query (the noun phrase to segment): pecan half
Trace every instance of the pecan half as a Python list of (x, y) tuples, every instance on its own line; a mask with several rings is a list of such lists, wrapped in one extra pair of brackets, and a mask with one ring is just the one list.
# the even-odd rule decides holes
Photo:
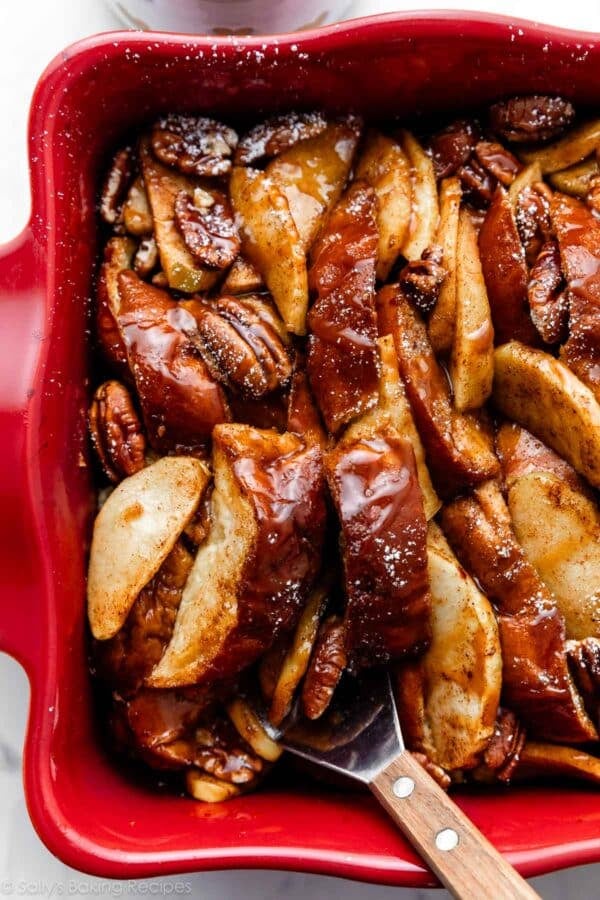
[(258, 398), (282, 386), (291, 377), (292, 365), (288, 349), (288, 339), (284, 326), (271, 304), (257, 296), (222, 296), (209, 303), (201, 300), (183, 301), (182, 305), (194, 315), (201, 340), (201, 350), (214, 378), (245, 395)]
[(526, 740), (526, 732), (512, 711), (499, 707), (493, 735), (482, 755), (481, 763), (474, 771), (474, 778), (479, 781), (508, 783), (517, 765)]
[(128, 390), (119, 381), (107, 381), (97, 389), (89, 411), (89, 425), (92, 441), (103, 470), (110, 480), (116, 483), (142, 469), (145, 463), (146, 442), (141, 423)]
[(174, 166), (184, 173), (200, 176), (219, 176), (226, 175), (231, 171), (232, 163), (231, 158), (238, 141), (237, 133), (228, 126), (213, 119), (195, 116), (170, 114), (160, 119), (153, 128), (151, 139), (152, 149), (159, 160), (168, 165)]
[(194, 258), (203, 265), (213, 269), (224, 269), (230, 266), (238, 255), (240, 247), (240, 239), (229, 200), (223, 192), (217, 191), (208, 192), (198, 187), (193, 196), (185, 191), (180, 191), (175, 200), (175, 220), (187, 247)]
[(102, 187), (99, 207), (102, 219), (109, 225), (116, 225), (120, 218), (121, 208), (130, 184), (135, 174), (135, 163), (134, 154), (131, 147), (127, 147), (118, 151), (113, 158), (112, 163)]
[(579, 691), (582, 695), (587, 712), (596, 724), (598, 720), (598, 713), (600, 689), (600, 639), (589, 637), (582, 640), (569, 640), (566, 645), (569, 668)]
[(571, 103), (560, 97), (553, 97), (545, 95), (535, 95), (526, 97), (517, 97), (494, 104), (490, 109), (490, 123), (492, 130), (505, 139), (515, 143), (546, 141), (560, 134), (574, 119), (575, 111)]
[(421, 259), (410, 262), (400, 271), (399, 282), (414, 306), (422, 312), (426, 314), (430, 312), (436, 304), (442, 284), (447, 274), (447, 270), (443, 266), (443, 252), (441, 247), (434, 245), (423, 252)]
[(122, 628), (110, 640), (94, 640), (92, 645), (94, 666), (98, 676), (122, 697), (130, 697), (135, 695), (160, 659), (171, 638), (184, 587), (195, 558), (179, 540), (154, 576), (140, 591)]
[(305, 677), (302, 692), (302, 705), (305, 715), (312, 720), (319, 718), (327, 709), (347, 663), (347, 656), (345, 646), (345, 629), (342, 620), (337, 616), (331, 616), (321, 624), (309, 665)]
[(514, 180), (522, 166), (518, 159), (508, 150), (499, 143), (487, 141), (480, 141), (475, 148), (475, 154), (480, 164), (493, 176), (501, 183), (505, 186), (509, 186)]
[(433, 161), (436, 178), (441, 179), (456, 173), (460, 167), (466, 164), (474, 151), (479, 135), (478, 127), (472, 120), (457, 120), (430, 138), (428, 149)]
[(251, 129), (239, 142), (235, 156), (235, 164), (240, 165), (255, 165), (260, 162), (278, 155), (302, 140), (317, 136), (327, 127), (327, 121), (323, 115), (317, 112), (300, 113), (293, 112), (270, 118)]
[(532, 321), (545, 343), (552, 344), (562, 342), (567, 338), (568, 315), (568, 302), (565, 283), (562, 272), (558, 243), (554, 239), (544, 243), (531, 270), (527, 291)]
[(524, 248), (528, 265), (533, 266), (540, 252), (543, 244), (552, 238), (552, 228), (550, 218), (550, 205), (544, 191), (540, 191), (536, 185), (525, 187), (518, 196), (515, 213), (515, 219), (520, 237)]
[(147, 278), (156, 268), (158, 261), (158, 248), (155, 238), (152, 236), (143, 239), (140, 243), (134, 258), (133, 267), (136, 273), (142, 278)]
[(428, 758), (426, 754), (418, 751), (411, 751), (411, 754), (425, 770), (438, 784), (443, 790), (447, 791), (451, 784), (451, 779), (447, 772), (440, 766), (434, 763)]
[(217, 720), (209, 725), (197, 729), (195, 733), (195, 743), (194, 764), (209, 774), (221, 780), (235, 784), (245, 784), (253, 780), (263, 769), (265, 764), (238, 735), (234, 728), (225, 722)]
[(457, 170), (457, 174), (460, 178), (465, 198), (478, 207), (485, 207), (490, 204), (497, 184), (496, 178), (489, 173), (474, 156), (467, 164), (462, 166)]

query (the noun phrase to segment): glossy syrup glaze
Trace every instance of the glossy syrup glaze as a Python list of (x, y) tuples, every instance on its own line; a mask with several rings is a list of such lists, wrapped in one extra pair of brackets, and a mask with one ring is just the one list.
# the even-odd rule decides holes
[(594, 391), (596, 398), (600, 400), (600, 222), (584, 204), (577, 199), (557, 194), (551, 208), (552, 221), (556, 231), (562, 263), (566, 278), (569, 301), (569, 337), (560, 354), (577, 375)]
[(124, 272), (119, 277), (121, 304), (117, 319), (127, 349), (129, 364), (134, 376), (151, 445), (158, 451), (202, 452), (215, 424), (229, 420), (229, 410), (222, 389), (212, 378), (193, 340), (197, 332), (194, 318), (164, 291), (143, 282), (132, 272)]
[(289, 451), (283, 454), (272, 448), (267, 438), (255, 432), (249, 439), (244, 452), (233, 464), (233, 470), (243, 492), (252, 502), (258, 526), (258, 537), (251, 574), (244, 587), (240, 618), (244, 629), (266, 633), (273, 639), (278, 632), (288, 630), (298, 617), (310, 586), (318, 573), (325, 526), (325, 505), (321, 453), (317, 447), (307, 447), (295, 440)]
[(334, 434), (345, 423), (367, 409), (376, 401), (378, 381), (377, 327), (375, 309), (375, 272), (378, 238), (376, 222), (376, 198), (372, 189), (357, 181), (347, 192), (332, 214), (312, 253), (312, 262), (309, 271), (309, 283), (316, 297), (308, 317), (308, 325), (311, 332), (308, 343), (307, 369), (312, 389), (328, 429)]
[(425, 543), (426, 523), (412, 445), (391, 428), (372, 438), (340, 443), (326, 458), (327, 477), (341, 523), (346, 589), (348, 599), (345, 620), (348, 651), (355, 663), (361, 665), (384, 663), (407, 654), (422, 651), (427, 645), (430, 635), (429, 613), (430, 609)]

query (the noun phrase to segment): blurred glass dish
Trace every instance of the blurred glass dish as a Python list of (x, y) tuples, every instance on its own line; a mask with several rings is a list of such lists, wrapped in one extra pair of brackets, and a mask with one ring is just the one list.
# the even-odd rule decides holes
[(282, 33), (313, 28), (344, 18), (351, 5), (351, 0), (252, 0), (107, 0), (108, 4), (127, 26), (138, 29), (221, 35), (236, 34)]

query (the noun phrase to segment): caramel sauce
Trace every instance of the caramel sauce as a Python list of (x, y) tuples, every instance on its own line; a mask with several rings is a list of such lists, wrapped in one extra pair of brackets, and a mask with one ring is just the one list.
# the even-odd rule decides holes
[(255, 432), (249, 432), (244, 451), (233, 462), (233, 471), (244, 493), (251, 498), (258, 525), (258, 538), (250, 569), (252, 573), (245, 584), (238, 613), (243, 630), (256, 636), (264, 644), (265, 633), (273, 637), (293, 626), (319, 569), (326, 515), (321, 455), (318, 447), (307, 448), (297, 440), (293, 442), (289, 451), (282, 454), (279, 443)]
[(348, 601), (345, 620), (348, 651), (359, 665), (387, 662), (426, 647), (430, 637), (430, 598), (428, 589), (426, 543), (426, 523), (413, 450), (410, 442), (389, 429), (368, 440), (363, 438), (347, 445), (343, 442), (325, 458), (327, 475), (340, 520), (345, 551), (345, 578)]
[(160, 452), (201, 450), (209, 439), (214, 425), (229, 420), (229, 411), (222, 389), (210, 376), (206, 366), (193, 340), (196, 330), (195, 319), (165, 292), (141, 281), (133, 272), (123, 272), (119, 279), (121, 306), (118, 316), (118, 323), (128, 354), (129, 364), (134, 376), (150, 441), (153, 447)]
[(357, 181), (334, 210), (327, 224), (327, 229), (315, 246), (308, 280), (317, 296), (307, 320), (311, 333), (308, 344), (307, 369), (312, 389), (329, 431), (335, 434), (343, 424), (375, 404), (378, 392), (379, 366), (375, 304), (375, 271), (378, 241), (376, 221), (376, 199), (373, 190)]
[(551, 208), (552, 220), (559, 244), (563, 269), (565, 273), (569, 295), (569, 337), (562, 349), (561, 354), (569, 366), (595, 393), (600, 401), (600, 223), (587, 206), (574, 198), (557, 194)]

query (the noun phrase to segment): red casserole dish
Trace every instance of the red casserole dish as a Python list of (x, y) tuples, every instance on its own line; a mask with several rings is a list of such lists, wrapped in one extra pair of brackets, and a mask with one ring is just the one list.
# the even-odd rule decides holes
[[(212, 868), (271, 867), (325, 873), (405, 886), (432, 884), (432, 877), (370, 797), (300, 785), (276, 787), (214, 807), (155, 791), (133, 780), (104, 754), (94, 718), (84, 642), (85, 567), (93, 497), (88, 467), (85, 417), (88, 313), (97, 248), (95, 199), (99, 172), (120, 135), (163, 110), (196, 110), (225, 117), (295, 107), (355, 110), (383, 116), (449, 111), (521, 92), (558, 92), (582, 106), (600, 106), (600, 38), (496, 17), (449, 13), (405, 13), (356, 21), (301, 35), (263, 38), (202, 38), (132, 33), (106, 35), (86, 40), (62, 53), (42, 76), (32, 105), (30, 141), (33, 204), (31, 222), (20, 237), (0, 251), (0, 430), (1, 434), (0, 647), (22, 663), (31, 681), (31, 708), (25, 754), (25, 784), (30, 817), (51, 851), (72, 866), (98, 875), (128, 878)], [(460, 804), (484, 833), (527, 876), (600, 859), (600, 793), (578, 787), (543, 786), (457, 795)]]

